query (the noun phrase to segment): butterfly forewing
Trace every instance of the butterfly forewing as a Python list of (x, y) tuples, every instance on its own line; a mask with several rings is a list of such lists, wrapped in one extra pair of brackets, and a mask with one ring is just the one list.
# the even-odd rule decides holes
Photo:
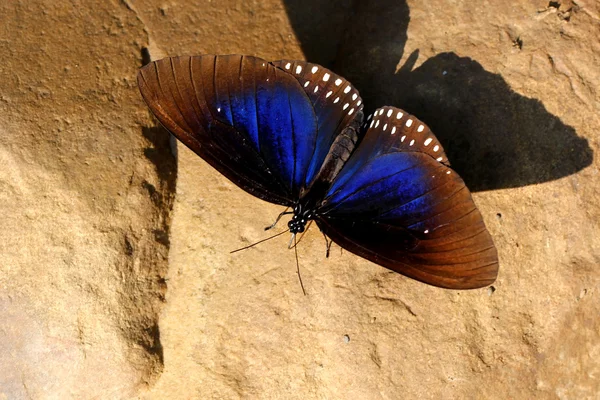
[(369, 127), (360, 146), (348, 161), (329, 190), (318, 211), (318, 224), (331, 238), (343, 247), (376, 263), (413, 278), (437, 286), (461, 289), (481, 287), (492, 283), (496, 277), (498, 265), (497, 254), (491, 238), (464, 182), (448, 165), (443, 149), (431, 131), (414, 117), (396, 108), (386, 107), (379, 110), (367, 122)]
[(207, 56), (168, 58), (151, 63), (142, 68), (138, 76), (138, 81), (143, 97), (153, 112), (165, 127), (220, 172), (246, 191), (265, 200), (280, 204), (289, 205), (293, 204), (303, 184), (304, 177), (314, 150), (317, 136), (317, 124), (312, 104), (296, 79), (265, 61), (255, 57), (239, 56)]

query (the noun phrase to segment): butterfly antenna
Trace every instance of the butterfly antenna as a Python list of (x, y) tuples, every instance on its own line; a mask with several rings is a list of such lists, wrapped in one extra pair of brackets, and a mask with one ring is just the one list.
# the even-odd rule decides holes
[(231, 251), (230, 254), (244, 250), (255, 246), (263, 242), (270, 240), (286, 233), (290, 231), (286, 230), (272, 236), (254, 243), (250, 245)]
[(291, 211), (286, 211), (290, 208), (288, 207), (281, 213), (280, 213), (273, 224), (269, 226), (264, 228), (265, 230), (266, 231), (271, 229), (274, 228), (281, 218), (285, 215), (289, 214), (293, 214), (293, 212)]
[(296, 237), (294, 233), (293, 237), (294, 241), (294, 246), (295, 256), (297, 268), (297, 273), (302, 290), (304, 295), (306, 296), (307, 294), (304, 287), (301, 276), (299, 266), (299, 262), (298, 257)]

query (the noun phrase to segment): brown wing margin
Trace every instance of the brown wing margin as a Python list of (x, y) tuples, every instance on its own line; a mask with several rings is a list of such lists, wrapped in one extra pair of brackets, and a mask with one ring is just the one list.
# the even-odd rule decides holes
[[(442, 241), (421, 241), (408, 231), (400, 227), (367, 221), (356, 221), (328, 219), (317, 219), (318, 225), (323, 232), (343, 248), (368, 260), (413, 279), (435, 286), (450, 289), (474, 289), (488, 286), (494, 282), (498, 273), (498, 261), (496, 249), (479, 213), (475, 210), (468, 228)], [(405, 249), (404, 254), (386, 252), (383, 248), (387, 245)], [(375, 243), (372, 241), (384, 238), (384, 242)]]

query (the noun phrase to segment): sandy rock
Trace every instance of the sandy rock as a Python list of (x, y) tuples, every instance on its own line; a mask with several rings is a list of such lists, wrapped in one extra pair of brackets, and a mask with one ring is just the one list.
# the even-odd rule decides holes
[[(367, 2), (272, 0), (187, 3), (172, 1), (89, 2), (76, 5), (37, 1), (0, 4), (0, 47), (5, 55), (0, 71), (0, 209), (3, 213), (0, 251), (0, 398), (291, 399), (523, 398), (573, 399), (596, 398), (600, 390), (600, 275), (598, 139), (600, 128), (599, 5), (592, 1), (485, 3), (458, 1), (405, 2), (394, 0)], [(319, 232), (311, 228), (299, 247), (302, 276), (309, 296), (303, 296), (297, 280), (293, 256), (282, 237), (234, 255), (228, 252), (261, 239), (281, 208), (248, 196), (183, 146), (177, 146), (175, 159), (167, 132), (157, 127), (136, 90), (135, 75), (143, 59), (199, 53), (236, 53), (257, 55), (267, 59), (303, 58), (324, 64), (351, 80), (361, 93), (368, 111), (382, 105), (400, 106), (429, 124), (446, 148), (451, 161), (472, 191), (500, 253), (501, 269), (497, 282), (490, 288), (464, 292), (437, 289), (410, 280), (333, 247), (331, 257), (325, 260), (325, 243)]]

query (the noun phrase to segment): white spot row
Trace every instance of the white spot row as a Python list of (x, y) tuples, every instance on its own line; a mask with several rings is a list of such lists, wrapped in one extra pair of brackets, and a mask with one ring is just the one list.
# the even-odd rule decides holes
[[(331, 77), (331, 73), (325, 73), (322, 78), (323, 82), (328, 82)], [(295, 69), (295, 74), (301, 74), (303, 69), (301, 65), (297, 65)], [(352, 89), (351, 85), (347, 85), (344, 89), (344, 94), (348, 94)], [(340, 86), (343, 82), (342, 78), (338, 78), (334, 82), (336, 86)], [(320, 69), (316, 66), (311, 67), (311, 73), (314, 74)], [(358, 98), (358, 94), (353, 92), (352, 97), (352, 101), (356, 101)], [(310, 85), (311, 81), (307, 80), (303, 85), (306, 89)], [(287, 70), (291, 69), (292, 65), (289, 61), (285, 66)], [(332, 90), (327, 92), (325, 97), (328, 98), (333, 94)], [(340, 102), (340, 98), (338, 95), (333, 102), (334, 104)], [(345, 103), (342, 110), (346, 110), (350, 105), (349, 103)], [(314, 93), (318, 93), (319, 88), (318, 84), (314, 89)], [(354, 108), (349, 110), (348, 115), (352, 115), (354, 112)], [(359, 100), (356, 105), (359, 106), (363, 103)]]
[[(374, 126), (376, 129), (379, 125), (380, 121), (373, 119), (368, 127), (372, 128)], [(430, 137), (425, 139), (423, 144), (427, 147), (433, 142), (433, 138)], [(384, 109), (378, 109), (374, 114), (376, 116), (380, 116), (384, 114)], [(414, 124), (412, 119), (408, 119), (405, 123), (406, 127), (410, 127)], [(424, 125), (420, 124), (417, 129), (417, 132), (422, 132), (426, 129)], [(387, 111), (386, 115), (389, 119), (394, 111), (391, 109)], [(437, 152), (440, 150), (440, 146), (436, 144), (433, 148), (433, 152)], [(403, 112), (398, 112), (396, 118), (401, 119), (403, 115)], [(397, 127), (393, 126), (391, 130), (392, 135), (396, 133)], [(366, 126), (373, 116), (372, 114), (367, 117), (367, 123), (364, 124)], [(403, 135), (400, 139), (402, 143), (406, 139), (406, 135)], [(386, 122), (383, 127), (383, 131), (387, 130), (388, 125)], [(410, 141), (409, 146), (413, 146), (415, 143), (414, 139)], [(443, 159), (443, 157), (438, 157), (436, 160), (440, 163)]]

